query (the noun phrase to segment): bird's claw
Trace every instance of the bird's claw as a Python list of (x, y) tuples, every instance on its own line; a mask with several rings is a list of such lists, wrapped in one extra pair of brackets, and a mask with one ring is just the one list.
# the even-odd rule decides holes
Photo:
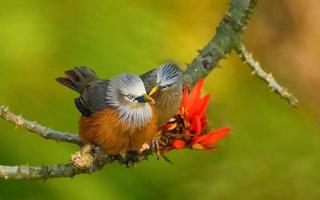
[(139, 151), (139, 153), (142, 153), (146, 150), (150, 149), (150, 147), (148, 143), (144, 143)]
[(152, 142), (152, 150), (153, 148), (156, 152), (158, 161), (160, 158), (161, 156), (162, 158), (161, 148), (160, 150), (160, 145), (165, 145), (165, 144), (161, 139), (160, 137), (156, 137), (152, 140), (151, 144)]

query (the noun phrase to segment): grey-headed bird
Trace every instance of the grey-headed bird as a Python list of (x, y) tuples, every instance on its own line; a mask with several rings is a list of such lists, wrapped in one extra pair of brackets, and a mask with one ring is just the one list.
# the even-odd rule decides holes
[(181, 102), (183, 86), (182, 72), (178, 66), (173, 63), (168, 62), (159, 66), (159, 68), (146, 73), (140, 76), (143, 81), (146, 88), (147, 93), (154, 98), (157, 107), (158, 115), (158, 127), (162, 126), (167, 122), (178, 112), (179, 106)]
[(107, 154), (117, 154), (125, 152), (129, 150), (137, 151), (141, 149), (143, 145), (153, 139), (157, 132), (157, 112), (155, 102), (151, 97), (147, 95), (143, 82), (139, 76), (132, 74), (122, 74), (117, 76), (110, 80), (102, 80), (98, 79), (95, 73), (91, 69), (84, 67), (77, 67), (73, 69), (65, 72), (66, 77), (60, 78), (56, 78), (58, 82), (78, 92), (81, 95), (75, 101), (76, 106), (82, 114), (79, 123), (79, 134), (81, 139), (84, 143), (98, 145)]

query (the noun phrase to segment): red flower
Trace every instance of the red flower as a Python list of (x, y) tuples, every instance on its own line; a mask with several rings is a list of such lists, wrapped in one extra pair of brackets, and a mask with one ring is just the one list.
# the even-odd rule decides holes
[(200, 80), (194, 87), (188, 96), (188, 87), (185, 87), (184, 91), (183, 92), (182, 102), (179, 110), (179, 114), (186, 120), (190, 123), (191, 123), (191, 130), (197, 134), (200, 134), (201, 130), (206, 126), (207, 122), (206, 116), (205, 113), (210, 99), (210, 95), (207, 95), (201, 98), (201, 92), (204, 81), (205, 80)]
[(193, 138), (192, 144), (192, 148), (195, 149), (212, 149), (214, 144), (215, 143), (224, 138), (229, 133), (231, 129), (229, 128), (223, 128), (216, 130), (206, 134)]
[(172, 144), (174, 148), (179, 149), (183, 149), (185, 146), (185, 141), (177, 139), (175, 140), (174, 140), (173, 144)]
[[(207, 124), (206, 110), (210, 99), (210, 95), (207, 95), (201, 98), (201, 92), (204, 81), (200, 80), (194, 87), (188, 95), (188, 88), (186, 87), (183, 92), (182, 102), (177, 115), (175, 119), (179, 118), (183, 120), (183, 124), (177, 125), (178, 121), (176, 119), (177, 123), (168, 123), (166, 127), (171, 127), (171, 129), (168, 128), (167, 131), (177, 130), (175, 133), (182, 134), (183, 137), (172, 140), (172, 148), (178, 149), (182, 149), (186, 147), (186, 146), (193, 149), (212, 149), (215, 143), (224, 138), (230, 132), (230, 128), (222, 128), (208, 133), (206, 132)], [(181, 127), (180, 129), (177, 127)]]

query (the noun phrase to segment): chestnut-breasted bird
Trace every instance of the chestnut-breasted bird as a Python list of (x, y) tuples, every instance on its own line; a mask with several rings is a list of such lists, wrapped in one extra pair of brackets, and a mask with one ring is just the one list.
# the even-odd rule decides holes
[(140, 76), (143, 81), (146, 88), (147, 93), (155, 99), (158, 113), (158, 125), (159, 127), (163, 125), (171, 119), (177, 112), (181, 102), (183, 86), (182, 83), (182, 72), (179, 67), (175, 64), (168, 62), (159, 66), (159, 68), (146, 73)]
[(94, 71), (85, 67), (77, 67), (73, 69), (65, 72), (66, 77), (55, 79), (60, 83), (78, 92), (81, 95), (75, 101), (76, 106), (82, 114), (79, 123), (79, 131), (80, 137), (84, 143), (94, 144), (99, 146), (107, 154), (117, 154), (131, 150), (140, 150), (143, 144), (152, 140), (157, 132), (157, 112), (154, 99), (147, 95), (143, 82), (139, 76), (132, 74), (122, 74), (117, 76), (110, 80), (102, 80), (98, 79)]

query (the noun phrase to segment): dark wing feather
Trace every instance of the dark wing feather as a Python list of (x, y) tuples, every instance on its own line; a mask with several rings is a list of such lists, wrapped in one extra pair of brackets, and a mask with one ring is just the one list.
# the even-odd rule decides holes
[(95, 72), (91, 69), (87, 67), (76, 67), (73, 69), (65, 71), (65, 76), (67, 77), (62, 77), (56, 78), (57, 82), (58, 82), (67, 87), (81, 94), (82, 94), (83, 91), (87, 84), (96, 80), (97, 80), (97, 77)]
[(80, 112), (83, 116), (89, 117), (92, 113), (88, 108), (88, 106), (83, 102), (82, 102), (81, 98), (78, 98), (74, 99), (74, 101), (75, 105)]
[(106, 94), (109, 82), (108, 80), (96, 80), (87, 85), (82, 94), (75, 103), (78, 109), (82, 114), (86, 116), (90, 116), (93, 113), (104, 110), (105, 109), (110, 106), (105, 102)]
[(78, 89), (76, 85), (68, 78), (63, 77), (60, 77), (56, 78), (56, 81), (65, 86), (75, 91), (78, 91)]

